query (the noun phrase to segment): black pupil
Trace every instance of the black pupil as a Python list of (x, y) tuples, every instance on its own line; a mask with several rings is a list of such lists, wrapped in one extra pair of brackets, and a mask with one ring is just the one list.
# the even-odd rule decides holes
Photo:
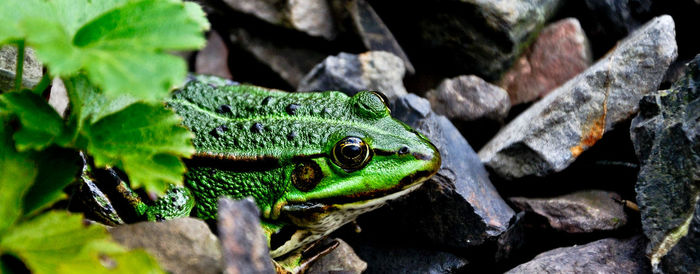
[(346, 157), (350, 159), (354, 159), (355, 158), (361, 154), (361, 147), (357, 144), (349, 144), (345, 146), (342, 149), (341, 153)]

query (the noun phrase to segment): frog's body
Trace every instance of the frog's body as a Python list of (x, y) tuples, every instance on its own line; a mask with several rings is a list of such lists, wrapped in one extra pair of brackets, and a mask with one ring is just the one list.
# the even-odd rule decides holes
[[(298, 230), (283, 244), (272, 251), (273, 257), (280, 256), (328, 234), (362, 213), (381, 206), (384, 202), (414, 189), (437, 171), (440, 165), (440, 158), (436, 149), (427, 139), (404, 124), (390, 117), (389, 110), (381, 96), (374, 92), (361, 92), (351, 97), (339, 92), (291, 93), (243, 85), (231, 85), (214, 88), (205, 82), (193, 81), (174, 94), (166, 104), (184, 118), (182, 123), (195, 134), (194, 143), (197, 152), (187, 163), (185, 186), (189, 191), (180, 191), (195, 199), (193, 213), (204, 219), (216, 218), (218, 199), (223, 196), (239, 199), (252, 196), (261, 210), (261, 218), (268, 233), (272, 233), (287, 225), (294, 225)], [(167, 218), (188, 214), (189, 208), (181, 209), (188, 203), (178, 198), (169, 197), (158, 201), (147, 212), (151, 218)], [(174, 210), (171, 201), (177, 201), (179, 210)]]

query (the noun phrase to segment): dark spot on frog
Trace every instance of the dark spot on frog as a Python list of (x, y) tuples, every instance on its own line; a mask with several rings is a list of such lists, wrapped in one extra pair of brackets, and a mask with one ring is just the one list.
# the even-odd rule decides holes
[(409, 153), (410, 151), (410, 149), (406, 146), (401, 147), (398, 151), (398, 155), (404, 155)]
[(257, 123), (257, 122), (253, 124), (250, 129), (252, 133), (260, 133), (262, 132), (264, 127), (263, 126), (261, 123)]
[(225, 125), (221, 125), (217, 127), (216, 128), (209, 132), (212, 136), (217, 137), (217, 138), (222, 136), (224, 133), (225, 132), (229, 130), (229, 128)]
[(331, 112), (329, 108), (324, 108), (323, 111), (323, 115), (329, 115)]
[(212, 88), (216, 88), (219, 86), (213, 83), (208, 83), (208, 85)]
[(291, 131), (287, 136), (287, 140), (291, 141), (293, 140), (298, 136), (297, 132), (293, 131)]
[(262, 105), (264, 106), (268, 105), (270, 101), (273, 98), (270, 96), (265, 97), (262, 101)]
[(222, 114), (231, 113), (232, 113), (232, 108), (231, 106), (226, 104), (223, 104), (215, 111)]
[(295, 115), (297, 110), (300, 106), (300, 105), (292, 103), (293, 104), (289, 104), (286, 108), (286, 112), (290, 115)]

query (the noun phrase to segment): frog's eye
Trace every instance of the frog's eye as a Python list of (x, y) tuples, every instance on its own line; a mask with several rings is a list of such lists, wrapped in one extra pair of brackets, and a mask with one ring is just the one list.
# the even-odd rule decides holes
[(360, 138), (352, 136), (348, 136), (336, 143), (332, 152), (332, 157), (335, 164), (349, 172), (361, 169), (370, 161), (372, 155), (368, 145)]
[(385, 106), (387, 108), (389, 108), (389, 101), (385, 94), (382, 93), (377, 91), (371, 91), (375, 96), (379, 97), (382, 102)]

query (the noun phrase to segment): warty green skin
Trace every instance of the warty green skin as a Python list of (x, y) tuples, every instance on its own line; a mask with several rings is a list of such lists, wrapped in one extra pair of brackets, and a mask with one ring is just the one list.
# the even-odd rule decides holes
[[(263, 222), (276, 229), (289, 222), (306, 231), (296, 237), (307, 238), (308, 234), (325, 235), (363, 212), (380, 206), (386, 199), (395, 197), (416, 188), (418, 184), (434, 174), (440, 166), (440, 158), (436, 149), (426, 138), (398, 120), (391, 118), (389, 110), (380, 96), (371, 92), (361, 92), (351, 97), (339, 92), (290, 93), (243, 85), (222, 86), (215, 88), (200, 81), (192, 81), (174, 94), (166, 104), (183, 117), (183, 124), (195, 134), (194, 143), (197, 152), (193, 159), (187, 161), (188, 170), (185, 183), (195, 200), (194, 213), (204, 219), (216, 218), (217, 200), (223, 196), (239, 199), (252, 196), (261, 210)], [(333, 149), (340, 140), (349, 136), (359, 137), (369, 146), (371, 158), (365, 166), (356, 170), (342, 168), (333, 157)], [(299, 171), (299, 165), (316, 166), (312, 173), (319, 182), (301, 190), (293, 182)], [(150, 209), (150, 214), (168, 216), (172, 215), (162, 203), (157, 209)], [(280, 250), (278, 254), (286, 253), (302, 244), (298, 242)]]

